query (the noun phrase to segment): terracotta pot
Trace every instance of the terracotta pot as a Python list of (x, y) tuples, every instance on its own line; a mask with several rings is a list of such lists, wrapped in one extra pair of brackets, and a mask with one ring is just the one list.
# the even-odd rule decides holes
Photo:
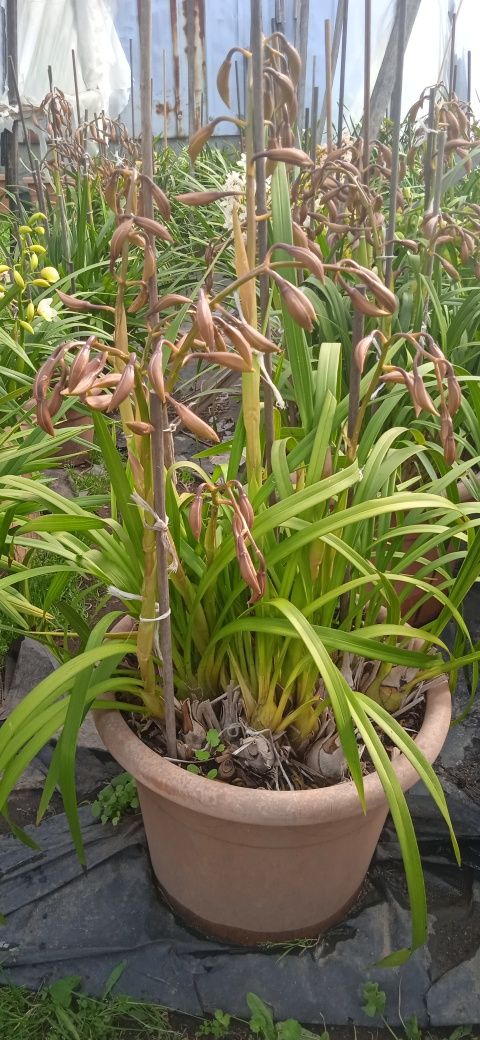
[[(103, 743), (122, 767), (136, 778), (153, 869), (166, 900), (189, 924), (216, 938), (249, 945), (264, 941), (316, 936), (343, 917), (355, 900), (373, 856), (388, 811), (383, 789), (375, 773), (364, 780), (368, 812), (363, 815), (353, 781), (323, 789), (291, 792), (277, 792), (236, 787), (195, 775), (162, 758), (138, 739), (117, 711), (95, 711), (95, 721)], [(446, 679), (439, 679), (428, 693), (426, 715), (416, 743), (432, 763), (444, 744), (451, 719), (451, 697)], [(404, 791), (416, 783), (417, 773), (404, 757), (399, 755), (393, 764)]]

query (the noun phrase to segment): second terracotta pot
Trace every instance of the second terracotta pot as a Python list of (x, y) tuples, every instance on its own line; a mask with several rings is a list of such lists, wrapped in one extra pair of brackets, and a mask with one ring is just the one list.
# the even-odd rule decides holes
[[(211, 936), (241, 944), (315, 936), (343, 917), (357, 896), (375, 849), (389, 809), (378, 777), (374, 773), (364, 780), (368, 812), (364, 816), (352, 781), (317, 790), (282, 792), (236, 787), (194, 775), (159, 756), (140, 741), (117, 711), (95, 712), (96, 725), (104, 743), (115, 759), (136, 779), (153, 869), (167, 901), (186, 921)], [(432, 763), (446, 740), (451, 715), (451, 698), (447, 681), (442, 677), (429, 689), (425, 718), (416, 743)], [(416, 771), (401, 754), (393, 764), (404, 791), (417, 781)]]

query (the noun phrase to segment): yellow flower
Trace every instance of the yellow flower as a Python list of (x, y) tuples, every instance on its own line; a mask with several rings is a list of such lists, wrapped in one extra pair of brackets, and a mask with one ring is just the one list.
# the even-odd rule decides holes
[(48, 266), (41, 269), (39, 275), (46, 280), (49, 284), (53, 284), (61, 278), (57, 270), (54, 267)]
[(37, 315), (44, 320), (48, 322), (55, 321), (58, 317), (57, 311), (51, 306), (53, 298), (45, 298), (39, 302), (37, 306)]

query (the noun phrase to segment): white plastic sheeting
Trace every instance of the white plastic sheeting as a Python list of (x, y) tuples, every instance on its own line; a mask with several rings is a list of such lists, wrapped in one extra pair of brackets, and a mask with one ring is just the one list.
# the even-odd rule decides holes
[[(129, 41), (133, 43), (136, 123), (139, 128), (139, 57), (137, 4), (143, 0), (18, 0), (19, 82), (21, 95), (28, 110), (37, 108), (48, 90), (48, 65), (52, 66), (54, 83), (74, 102), (72, 48), (76, 54), (82, 115), (87, 108), (90, 116), (103, 110), (113, 118), (120, 114), (131, 130), (130, 92)], [(168, 137), (188, 135), (188, 67), (186, 17), (187, 5), (194, 5), (202, 21), (200, 81), (195, 87), (201, 92), (204, 120), (226, 111), (216, 89), (216, 72), (228, 49), (236, 44), (249, 44), (249, 0), (153, 0), (153, 120), (155, 133), (163, 133), (163, 50), (166, 54)], [(448, 77), (450, 26), (449, 12), (457, 9), (456, 52), (458, 63), (457, 88), (461, 97), (466, 95), (466, 51), (472, 51), (472, 104), (480, 112), (480, 0), (422, 0), (406, 53), (402, 105), (405, 112), (418, 97), (423, 88)], [(361, 119), (363, 100), (363, 74), (364, 0), (350, 0), (347, 48), (347, 69), (345, 99), (346, 116), (354, 123)], [(315, 78), (322, 99), (324, 86), (324, 18), (334, 23), (338, 0), (310, 0), (305, 104), (310, 106), (313, 66), (315, 59)], [(393, 24), (397, 0), (372, 0), (372, 57), (371, 80), (373, 87)], [(298, 36), (298, 0), (284, 0), (286, 33), (293, 42)], [(0, 98), (0, 129), (10, 124), (6, 90)], [(275, 13), (275, 0), (262, 0), (265, 31)], [(334, 120), (338, 93), (338, 67), (334, 85)], [(217, 130), (222, 134), (236, 131), (225, 122)], [(6, 79), (0, 52), (0, 84)], [(241, 94), (243, 94), (243, 68), (239, 65)], [(0, 9), (4, 12), (6, 0), (0, 0)]]
[[(49, 89), (48, 66), (52, 66), (53, 84), (64, 92), (75, 108), (75, 93), (72, 56), (72, 49), (75, 53), (82, 119), (86, 109), (92, 118), (94, 112), (103, 111), (114, 119), (126, 107), (130, 93), (130, 68), (112, 19), (112, 5), (106, 0), (18, 0), (18, 79), (21, 98), (28, 111), (38, 109)], [(8, 98), (5, 89), (0, 101), (0, 129), (9, 123)], [(6, 0), (0, 0), (0, 6), (5, 12)], [(6, 70), (3, 69), (2, 83), (6, 78)]]

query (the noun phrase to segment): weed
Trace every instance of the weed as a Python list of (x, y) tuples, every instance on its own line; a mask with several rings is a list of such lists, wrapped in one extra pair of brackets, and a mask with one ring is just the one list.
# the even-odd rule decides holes
[(130, 774), (124, 772), (113, 778), (107, 786), (101, 790), (92, 805), (92, 813), (95, 818), (99, 818), (103, 824), (109, 822), (115, 827), (124, 815), (138, 811), (139, 807), (138, 793), (134, 779)]

